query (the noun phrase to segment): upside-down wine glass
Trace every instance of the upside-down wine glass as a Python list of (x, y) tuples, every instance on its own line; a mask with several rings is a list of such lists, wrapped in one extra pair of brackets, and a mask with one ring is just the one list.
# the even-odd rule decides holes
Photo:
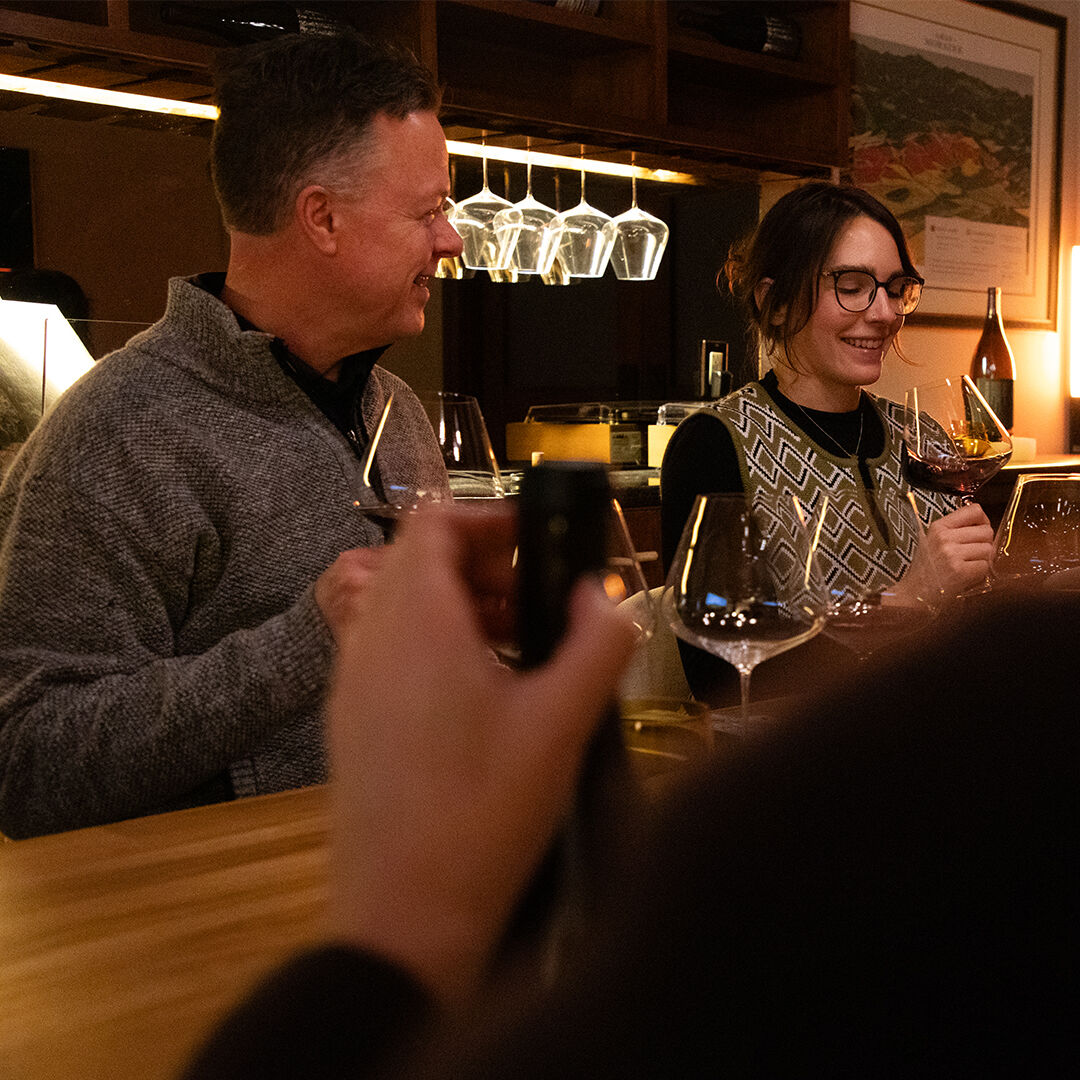
[[(632, 204), (630, 209), (603, 225), (604, 236), (612, 242), (610, 261), (616, 277), (621, 280), (647, 281), (655, 279), (668, 241), (669, 229), (666, 223), (639, 208), (637, 203), (636, 174), (632, 178)], [(631, 153), (631, 163), (635, 165), (635, 155)]]
[(509, 265), (509, 248), (501, 246), (493, 227), (493, 221), (497, 213), (511, 205), (508, 200), (495, 194), (488, 186), (488, 158), (485, 149), (482, 155), (482, 188), (478, 193), (457, 203), (447, 216), (448, 221), (461, 237), (463, 246), (461, 258), (465, 266), (472, 269), (505, 270)]
[[(590, 205), (586, 200), (585, 181), (586, 172), (583, 164), (581, 170), (581, 195), (579, 203), (574, 207), (558, 215), (548, 227), (561, 229), (556, 254), (570, 276), (581, 278), (598, 278), (603, 275), (609, 262), (614, 237), (605, 235), (604, 226), (611, 220), (610, 216)], [(584, 145), (580, 154), (584, 159)]]
[[(458, 280), (475, 277), (476, 270), (465, 266), (462, 257), (459, 255), (452, 258), (444, 257), (440, 259), (436, 269), (435, 277), (443, 279), (453, 279)], [(453, 196), (456, 189), (456, 161), (450, 160), (450, 196), (446, 201), (446, 211), (447, 220), (451, 221), (456, 205)]]
[[(540, 263), (547, 268), (541, 271), (540, 276), (542, 283), (546, 285), (559, 285), (563, 286), (578, 283), (580, 279), (572, 278), (559, 255), (558, 249), (563, 227), (561, 222), (545, 226)], [(560, 174), (556, 171), (553, 177), (555, 193), (555, 204), (556, 216), (561, 215), (560, 183)]]
[(508, 248), (511, 268), (521, 274), (545, 274), (550, 270), (562, 230), (553, 222), (558, 216), (557, 211), (536, 200), (532, 192), (531, 140), (527, 139), (526, 154), (526, 193), (523, 199), (500, 211), (492, 221), (500, 249), (505, 243)]
[(678, 637), (731, 663), (739, 673), (742, 725), (748, 727), (751, 671), (762, 661), (805, 642), (823, 629), (826, 609), (825, 589), (814, 550), (814, 531), (805, 521), (796, 500), (756, 498), (752, 508), (743, 495), (710, 494), (698, 496), (688, 519), (668, 575), (662, 599), (662, 612)]
[[(520, 226), (504, 224), (501, 230), (496, 231), (495, 222), (498, 218), (497, 214), (492, 221), (490, 227), (495, 238), (495, 244), (497, 253), (492, 265), (487, 268), (490, 280), (497, 283), (514, 283), (529, 276), (513, 265), (512, 256)], [(510, 191), (510, 172), (508, 167), (503, 168), (504, 193), (509, 199)], [(512, 203), (506, 208), (512, 208)]]

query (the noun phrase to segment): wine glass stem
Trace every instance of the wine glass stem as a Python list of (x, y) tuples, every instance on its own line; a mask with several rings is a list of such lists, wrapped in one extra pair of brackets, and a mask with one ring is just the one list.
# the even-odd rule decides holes
[(749, 722), (749, 695), (750, 687), (751, 669), (742, 670), (740, 667), (739, 672), (741, 712), (740, 710), (741, 723), (745, 731)]

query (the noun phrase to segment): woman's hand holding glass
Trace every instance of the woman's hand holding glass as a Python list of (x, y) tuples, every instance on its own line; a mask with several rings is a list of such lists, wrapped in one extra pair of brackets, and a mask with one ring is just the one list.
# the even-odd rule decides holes
[(986, 579), (993, 550), (994, 531), (984, 510), (976, 503), (969, 503), (931, 523), (906, 573), (896, 586), (900, 595), (907, 595), (920, 590), (924, 593), (935, 591), (947, 597), (960, 596)]

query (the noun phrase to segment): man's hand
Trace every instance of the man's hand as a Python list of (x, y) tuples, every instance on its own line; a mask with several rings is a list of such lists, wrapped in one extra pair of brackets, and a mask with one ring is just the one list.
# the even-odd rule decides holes
[(385, 548), (358, 548), (345, 551), (317, 579), (314, 586), (314, 594), (316, 602), (335, 639), (340, 641), (341, 629), (348, 624), (354, 607), (381, 561)]

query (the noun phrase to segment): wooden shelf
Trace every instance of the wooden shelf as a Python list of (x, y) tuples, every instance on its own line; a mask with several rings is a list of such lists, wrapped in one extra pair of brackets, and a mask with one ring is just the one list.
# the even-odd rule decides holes
[[(731, 166), (821, 175), (846, 165), (848, 154), (848, 3), (844, 0), (789, 0), (782, 12), (800, 23), (803, 39), (802, 56), (794, 60), (728, 47), (678, 25), (679, 1), (605, 0), (593, 16), (529, 0), (396, 0), (392, 3), (304, 0), (365, 32), (410, 46), (445, 84), (448, 121), (511, 134), (532, 134)], [(0, 69), (76, 80), (70, 65), (104, 70), (112, 81), (119, 63), (143, 79), (178, 84), (180, 97), (205, 98), (213, 55), (226, 41), (208, 32), (161, 23), (158, 3), (147, 0), (0, 0), (0, 37), (12, 44), (0, 46)], [(230, 4), (192, 1), (212, 9)], [(746, 0), (739, 7), (769, 7)]]
[(648, 13), (648, 5), (630, 0), (603, 5), (598, 15), (589, 15), (553, 7), (527, 0), (440, 0), (437, 4), (440, 30), (462, 27), (488, 34), (497, 27), (516, 39), (528, 34), (531, 40), (557, 41), (575, 50), (588, 40), (588, 48), (597, 50), (634, 44), (651, 48), (655, 43), (655, 36)]

